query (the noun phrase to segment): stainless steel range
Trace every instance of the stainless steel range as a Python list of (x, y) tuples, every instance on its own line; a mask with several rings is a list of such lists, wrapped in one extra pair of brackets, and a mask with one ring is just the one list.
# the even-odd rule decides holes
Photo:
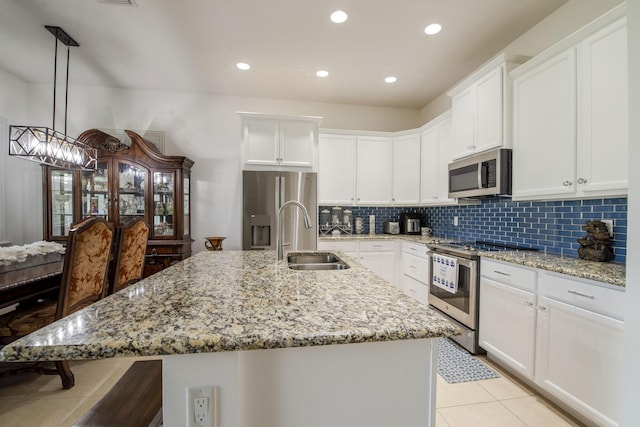
[(513, 250), (536, 250), (529, 248), (481, 241), (467, 242), (444, 242), (434, 239), (431, 243), (427, 243), (430, 268), (428, 303), (446, 316), (463, 331), (462, 335), (450, 337), (473, 354), (485, 353), (478, 343), (480, 279), (480, 251)]

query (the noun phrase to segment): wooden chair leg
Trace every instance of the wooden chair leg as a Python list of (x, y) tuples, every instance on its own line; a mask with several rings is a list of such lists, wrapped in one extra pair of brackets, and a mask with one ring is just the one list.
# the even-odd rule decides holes
[(56, 369), (61, 378), (62, 382), (63, 389), (69, 389), (73, 387), (75, 383), (74, 375), (71, 370), (69, 366), (67, 360), (63, 361), (56, 361), (55, 363)]

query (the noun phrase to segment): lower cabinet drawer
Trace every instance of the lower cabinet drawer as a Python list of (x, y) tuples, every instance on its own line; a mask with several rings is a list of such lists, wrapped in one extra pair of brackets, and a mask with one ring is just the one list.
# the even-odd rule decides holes
[(482, 258), (480, 271), (482, 276), (501, 283), (514, 286), (535, 293), (536, 289), (537, 276), (536, 271), (529, 268)]
[(601, 314), (622, 320), (624, 316), (625, 293), (623, 288), (617, 289), (613, 289), (604, 284), (600, 285), (588, 282), (568, 276), (544, 271), (541, 275), (542, 292), (544, 296)]
[(402, 268), (403, 274), (411, 277), (423, 283), (424, 284), (428, 283), (429, 277), (429, 263), (428, 259), (421, 258), (417, 256), (410, 254), (406, 252), (403, 252), (402, 257)]
[(423, 283), (403, 274), (402, 279), (402, 289), (405, 294), (412, 297), (417, 301), (425, 305), (428, 305), (428, 290), (427, 286)]
[(362, 240), (359, 247), (361, 252), (389, 251), (395, 251), (396, 246), (396, 242), (393, 240)]

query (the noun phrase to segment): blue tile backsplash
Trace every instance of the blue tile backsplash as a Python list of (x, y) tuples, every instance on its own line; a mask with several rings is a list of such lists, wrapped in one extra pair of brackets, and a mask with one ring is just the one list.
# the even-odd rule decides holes
[[(369, 233), (369, 215), (375, 215), (376, 233), (382, 233), (384, 221), (398, 221), (401, 212), (413, 212), (422, 214), (422, 224), (431, 227), (435, 236), (466, 241), (481, 240), (532, 247), (552, 253), (576, 256), (579, 245), (576, 239), (586, 236), (586, 232), (581, 228), (587, 221), (609, 219), (614, 220), (613, 238), (611, 244), (614, 254), (614, 262), (626, 263), (627, 217), (627, 198), (553, 201), (540, 202), (536, 201), (513, 201), (503, 198), (495, 197), (482, 199), (480, 204), (463, 206), (417, 207), (366, 207), (358, 206), (350, 207), (353, 217), (363, 217), (364, 233)], [(453, 225), (454, 216), (458, 216), (458, 226)], [(321, 210), (331, 206), (321, 206)]]

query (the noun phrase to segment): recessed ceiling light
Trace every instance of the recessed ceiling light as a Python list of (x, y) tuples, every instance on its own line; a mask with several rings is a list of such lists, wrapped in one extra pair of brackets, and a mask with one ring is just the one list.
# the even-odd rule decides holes
[(236, 64), (236, 67), (241, 70), (249, 70), (251, 67), (248, 63), (240, 62)]
[(331, 15), (330, 18), (332, 22), (337, 23), (343, 23), (348, 19), (348, 15), (343, 11), (339, 10), (335, 10)]
[(395, 83), (397, 80), (398, 79), (394, 76), (389, 76), (384, 79), (384, 81), (387, 83)]
[(424, 32), (428, 35), (434, 35), (440, 32), (442, 28), (442, 26), (441, 25), (436, 23), (432, 23), (425, 28)]
[(324, 70), (320, 70), (316, 72), (316, 76), (318, 77), (322, 77), (323, 78), (328, 76), (329, 75), (328, 71)]

